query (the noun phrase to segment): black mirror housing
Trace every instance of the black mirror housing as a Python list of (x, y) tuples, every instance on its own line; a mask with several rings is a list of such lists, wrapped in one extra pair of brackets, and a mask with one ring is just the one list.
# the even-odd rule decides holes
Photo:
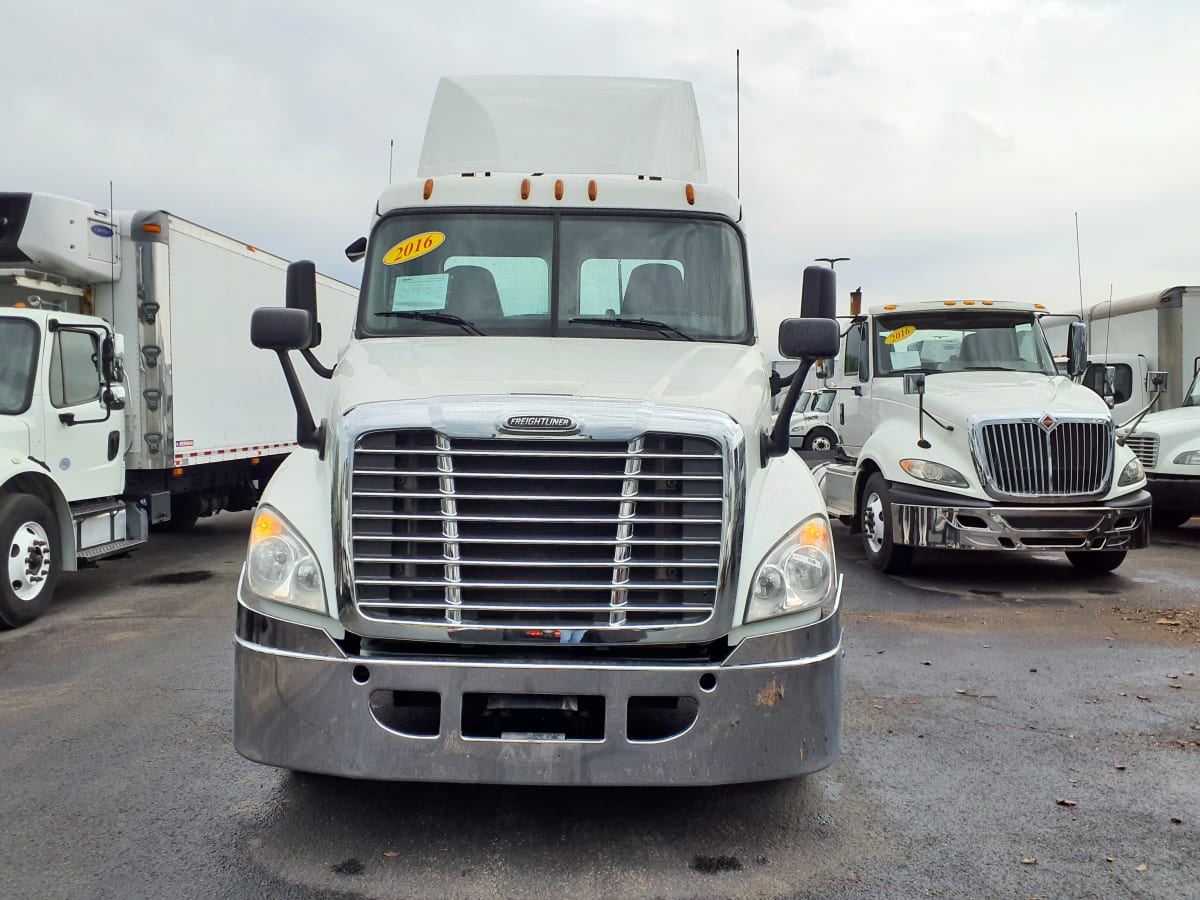
[(1071, 322), (1069, 326), (1067, 350), (1068, 362), (1068, 375), (1072, 378), (1077, 378), (1085, 372), (1087, 367), (1086, 342), (1087, 328), (1083, 322)]
[(820, 266), (807, 266), (803, 274), (801, 305), (801, 318), (836, 319), (836, 275), (833, 269)]
[(364, 258), (366, 254), (368, 243), (366, 237), (359, 237), (348, 245), (345, 250), (346, 257), (352, 262), (357, 262)]
[(308, 348), (312, 333), (312, 318), (305, 309), (267, 307), (254, 310), (251, 320), (251, 341), (254, 346), (263, 349), (278, 351), (300, 350)]
[(294, 349), (308, 349), (320, 345), (321, 335), (318, 321), (316, 290), (316, 270), (313, 261), (302, 260), (290, 263), (287, 269), (285, 305), (288, 309), (306, 311), (310, 318), (310, 335), (306, 343)]
[(779, 327), (779, 349), (782, 355), (788, 358), (816, 360), (823, 359), (831, 359), (837, 355), (840, 342), (838, 323), (833, 318), (822, 317), (818, 318), (792, 318), (781, 320)]

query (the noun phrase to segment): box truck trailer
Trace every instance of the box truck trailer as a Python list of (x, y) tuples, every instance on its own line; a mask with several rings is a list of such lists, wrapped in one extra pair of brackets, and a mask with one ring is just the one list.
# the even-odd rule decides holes
[(306, 348), (318, 309), (298, 265), (286, 309), (260, 310), (251, 325), (254, 344), (277, 352), (294, 392), (302, 447), (284, 463), (259, 501), (238, 594), (234, 740), (244, 757), (288, 769), (374, 779), (567, 784), (704, 784), (783, 778), (822, 769), (839, 754), (841, 695), (840, 586), (824, 504), (803, 461), (788, 448), (788, 423), (809, 365), (837, 352), (832, 272), (815, 267), (806, 274), (802, 314), (780, 325), (779, 350), (804, 361), (771, 428), (771, 363), (756, 335), (739, 200), (707, 182), (694, 96), (687, 82), (632, 79), (443, 79), (434, 98), (417, 178), (390, 185), (375, 203), (370, 235), (347, 250), (367, 264), (355, 328), (324, 405), (299, 390), (289, 352)]
[[(148, 540), (150, 525), (187, 526), (220, 510), (251, 510), (268, 478), (295, 444), (295, 424), (286, 390), (243, 340), (253, 309), (281, 294), (287, 261), (162, 210), (117, 213), (80, 201), (42, 193), (0, 193), (0, 542), (7, 576), (0, 585), (0, 623), (13, 628), (37, 617), (50, 602), (60, 573), (128, 552)], [(351, 286), (322, 277), (318, 282), (326, 307), (326, 345), (336, 346), (349, 338), (356, 292)], [(309, 388), (318, 392), (323, 381), (310, 375)]]

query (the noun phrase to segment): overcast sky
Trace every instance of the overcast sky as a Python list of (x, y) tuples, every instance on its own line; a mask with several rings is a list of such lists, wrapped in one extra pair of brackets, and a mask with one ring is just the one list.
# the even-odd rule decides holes
[(1085, 304), (1185, 284), (1200, 284), (1200, 3), (1081, 0), (747, 0), (740, 2), (621, 0), (331, 3), (326, 0), (191, 4), (112, 0), (103, 3), (40, 1), (5, 4), (5, 122), (0, 134), (0, 189), (53, 192), (107, 206), (110, 179), (117, 209), (162, 208), (291, 259), (310, 258), (327, 274), (357, 283), (361, 270), (342, 255), (345, 245), (367, 230), (375, 198), (387, 180), (389, 140), (395, 140), (395, 177), (414, 176), (430, 100), (441, 75), (558, 74), (669, 77), (693, 81), (704, 130), (710, 181), (733, 190), (736, 181), (735, 50), (741, 49), (741, 194), (762, 334), (798, 308), (800, 272), (814, 257), (839, 256), (839, 294), (861, 285), (868, 304), (912, 298), (981, 297), (1038, 300), (1058, 309), (1079, 309), (1074, 215), (1078, 212)]

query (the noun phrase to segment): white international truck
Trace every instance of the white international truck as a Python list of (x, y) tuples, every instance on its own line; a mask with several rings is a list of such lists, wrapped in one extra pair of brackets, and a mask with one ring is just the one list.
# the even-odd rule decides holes
[[(707, 183), (695, 100), (688, 82), (635, 79), (442, 79), (434, 99), (417, 179), (390, 184), (375, 203), (370, 236), (347, 249), (367, 263), (354, 338), (335, 368), (328, 402), (313, 416), (305, 396), (294, 391), (303, 446), (282, 465), (258, 506), (237, 599), (234, 744), (248, 759), (291, 769), (370, 779), (559, 784), (705, 784), (782, 778), (819, 770), (836, 759), (840, 737), (841, 663), (840, 589), (824, 504), (807, 467), (787, 446), (787, 421), (805, 375), (793, 380), (779, 423), (771, 429), (771, 367), (756, 336), (739, 201)], [(838, 347), (831, 273), (807, 272), (802, 310), (819, 314), (780, 325), (780, 350), (791, 358), (830, 358)], [(293, 372), (289, 351), (305, 348), (317, 310), (302, 282), (294, 283), (287, 308), (256, 312), (251, 338)]]
[[(854, 309), (839, 362), (835, 419), (844, 457), (815, 468), (830, 512), (861, 532), (867, 558), (879, 571), (900, 572), (910, 565), (915, 548), (1027, 551), (1061, 550), (1082, 571), (1103, 572), (1119, 567), (1128, 550), (1147, 546), (1151, 503), (1143, 470), (1131, 449), (1118, 443), (1108, 407), (1098, 395), (1058, 373), (1039, 324), (1041, 305), (1001, 301), (948, 300), (886, 304), (861, 315)], [(1073, 375), (1083, 371), (1085, 326), (1074, 322), (1069, 343)]]
[[(40, 193), (0, 193), (0, 545), (6, 577), (0, 585), (0, 625), (17, 627), (39, 615), (50, 602), (60, 573), (131, 551), (147, 540), (151, 523), (188, 527), (201, 515), (253, 508), (262, 485), (296, 443), (295, 424), (287, 391), (243, 338), (254, 308), (277, 297), (285, 285), (286, 261), (161, 210), (114, 214), (81, 201)], [(356, 297), (353, 287), (321, 278), (329, 332), (347, 340)], [(323, 382), (312, 376), (308, 381), (316, 391)]]

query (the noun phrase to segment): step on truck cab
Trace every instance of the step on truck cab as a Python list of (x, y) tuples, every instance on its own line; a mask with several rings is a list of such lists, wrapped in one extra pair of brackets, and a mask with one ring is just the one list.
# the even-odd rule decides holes
[[(880, 571), (901, 572), (910, 565), (914, 548), (1019, 551), (1060, 550), (1081, 571), (1110, 571), (1120, 565), (1128, 551), (1148, 544), (1150, 500), (1142, 467), (1131, 449), (1118, 441), (1107, 404), (1092, 391), (1059, 374), (1039, 324), (1041, 305), (1006, 301), (947, 300), (888, 304), (854, 316), (845, 334), (838, 370), (835, 422), (840, 434), (842, 458), (814, 468), (831, 513), (861, 532), (868, 561)], [(1070, 329), (1071, 376), (1083, 372), (1086, 327), (1073, 322)]]
[[(442, 79), (430, 115), (418, 178), (389, 185), (377, 202), (369, 237), (347, 248), (366, 265), (354, 339), (333, 373), (329, 402), (314, 413), (296, 389), (299, 450), (280, 469), (258, 506), (238, 594), (234, 740), (246, 758), (291, 769), (370, 779), (613, 785), (712, 784), (788, 777), (828, 767), (839, 751), (841, 688), (840, 588), (823, 501), (804, 462), (787, 450), (787, 417), (771, 431), (771, 367), (756, 337), (738, 199), (707, 184), (694, 96), (687, 82), (629, 79)], [(252, 342), (277, 353), (290, 383), (296, 384), (290, 350), (304, 349), (317, 314), (299, 264), (286, 310), (262, 310), (253, 321)], [(810, 361), (837, 351), (837, 322), (820, 316), (781, 324), (781, 351), (807, 361), (788, 396), (792, 409)], [(816, 269), (806, 281), (805, 309), (833, 316), (832, 281)]]

